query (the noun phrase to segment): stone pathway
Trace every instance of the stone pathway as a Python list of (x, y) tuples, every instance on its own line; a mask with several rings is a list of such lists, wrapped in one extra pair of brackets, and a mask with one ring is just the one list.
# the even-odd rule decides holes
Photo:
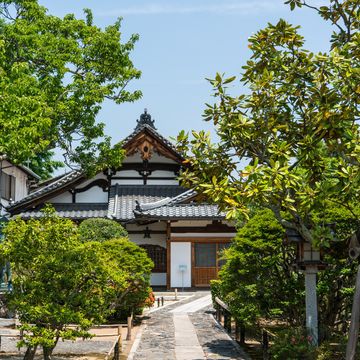
[(137, 344), (136, 350), (129, 356), (129, 360), (202, 360), (206, 359), (217, 360), (248, 360), (249, 358), (238, 345), (234, 343), (216, 322), (212, 315), (211, 298), (209, 292), (198, 292), (188, 299), (168, 306), (149, 314), (144, 326), (141, 336)]

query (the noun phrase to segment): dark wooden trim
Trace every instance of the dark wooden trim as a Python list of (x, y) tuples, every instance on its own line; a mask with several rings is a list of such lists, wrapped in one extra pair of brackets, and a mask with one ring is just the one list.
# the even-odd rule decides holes
[(170, 241), (173, 242), (207, 242), (205, 243), (221, 242), (226, 243), (231, 242), (233, 238), (231, 237), (200, 237), (196, 238), (192, 237), (171, 237)]
[(194, 287), (195, 285), (195, 252), (195, 244), (193, 241), (191, 244), (191, 286)]
[(95, 186), (102, 188), (103, 192), (107, 192), (108, 190), (108, 180), (104, 179), (96, 179), (84, 187), (79, 189), (74, 189), (75, 193), (81, 193), (86, 191), (91, 188)]
[(172, 233), (203, 233), (210, 232), (217, 233), (215, 232), (224, 233), (236, 233), (236, 229), (235, 227), (231, 227), (225, 224), (222, 224), (222, 226), (209, 224), (210, 225), (208, 225), (204, 227), (173, 227), (172, 229)]
[[(181, 167), (179, 164), (171, 164), (161, 163), (149, 162), (147, 165), (147, 170), (152, 171), (150, 172), (159, 171), (172, 171), (176, 175), (178, 174)], [(137, 172), (140, 172), (144, 170), (144, 166), (143, 163), (125, 163), (121, 165), (122, 166), (115, 171), (118, 172), (129, 170), (133, 170)], [(115, 174), (111, 177), (114, 178)]]
[[(166, 234), (166, 230), (151, 230), (150, 228), (150, 234)], [(141, 230), (134, 230), (128, 231), (128, 234), (144, 234), (144, 231), (145, 229)]]
[[(143, 180), (143, 177), (125, 177), (116, 176), (112, 177), (112, 180)], [(147, 181), (152, 180), (176, 180), (176, 177), (156, 177), (148, 176), (147, 179)]]
[(168, 290), (170, 289), (171, 279), (171, 244), (170, 240), (167, 240), (166, 245), (167, 243), (167, 261), (166, 284)]

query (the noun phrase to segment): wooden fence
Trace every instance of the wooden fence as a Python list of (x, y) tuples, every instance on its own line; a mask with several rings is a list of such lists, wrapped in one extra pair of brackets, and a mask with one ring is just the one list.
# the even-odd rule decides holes
[[(222, 300), (215, 296), (216, 320), (222, 325), (229, 335), (232, 335), (235, 340), (241, 345), (245, 345), (246, 341), (246, 329), (243, 323), (240, 322), (233, 318), (228, 306)], [(264, 360), (269, 359), (269, 343), (272, 336), (275, 336), (268, 330), (263, 328), (261, 331), (261, 339), (259, 339), (262, 347), (263, 357)]]

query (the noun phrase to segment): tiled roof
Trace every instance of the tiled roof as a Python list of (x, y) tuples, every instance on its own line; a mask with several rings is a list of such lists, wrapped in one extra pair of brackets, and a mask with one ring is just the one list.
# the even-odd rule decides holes
[(169, 219), (176, 220), (185, 219), (189, 220), (193, 219), (200, 220), (211, 219), (216, 220), (225, 219), (225, 213), (219, 211), (218, 207), (215, 205), (207, 204), (189, 203), (191, 204), (170, 205), (166, 205), (153, 209), (141, 212), (137, 211), (135, 213), (137, 218), (154, 219)]
[(7, 208), (11, 213), (11, 210), (17, 207), (30, 201), (52, 192), (84, 176), (83, 172), (75, 170), (67, 174), (66, 174), (59, 178), (55, 178), (52, 182), (48, 183), (44, 186), (35, 190), (25, 197), (20, 200), (13, 203)]
[[(61, 217), (68, 218), (76, 220), (91, 218), (103, 218), (107, 216), (108, 210), (108, 203), (78, 203), (74, 204), (70, 204), (52, 204), (55, 208), (57, 215)], [(23, 219), (36, 218), (42, 217), (44, 215), (39, 209), (22, 212), (20, 215)]]
[(134, 213), (137, 218), (158, 219), (209, 219), (225, 219), (225, 213), (219, 211), (218, 206), (205, 203), (197, 203), (193, 202), (184, 204), (185, 201), (188, 201), (195, 196), (196, 196), (197, 192), (191, 189), (184, 192), (175, 197), (164, 199), (151, 203), (139, 204), (134, 211)]
[(109, 204), (108, 211), (108, 217), (111, 217), (121, 221), (127, 221), (135, 218), (134, 213), (137, 202), (143, 204), (151, 203), (163, 200), (169, 200), (186, 191), (184, 188), (176, 185), (115, 185), (110, 188)]

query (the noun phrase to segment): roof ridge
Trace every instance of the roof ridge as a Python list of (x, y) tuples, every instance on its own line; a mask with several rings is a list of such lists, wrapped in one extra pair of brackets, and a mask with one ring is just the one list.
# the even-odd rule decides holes
[(137, 201), (136, 202), (136, 208), (135, 208), (134, 212), (141, 213), (141, 212), (151, 210), (165, 206), (169, 206), (180, 205), (181, 202), (186, 200), (197, 194), (197, 193), (194, 189), (190, 189), (176, 196), (171, 198), (169, 197), (150, 203), (142, 204)]

